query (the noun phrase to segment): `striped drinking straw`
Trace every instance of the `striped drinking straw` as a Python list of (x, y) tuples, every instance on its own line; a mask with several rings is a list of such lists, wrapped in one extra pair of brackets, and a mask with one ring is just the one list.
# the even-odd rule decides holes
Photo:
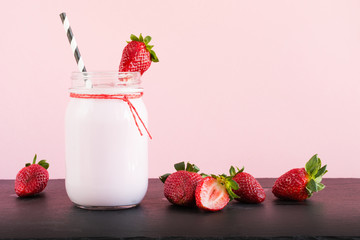
[[(65, 12), (64, 12), (60, 14), (60, 17), (61, 19), (70, 44), (75, 58), (77, 63), (78, 68), (80, 72), (87, 72), (78, 47), (77, 43), (74, 36), (67, 17)], [(86, 78), (85, 79), (85, 86), (88, 88), (92, 88), (92, 84), (90, 79)]]

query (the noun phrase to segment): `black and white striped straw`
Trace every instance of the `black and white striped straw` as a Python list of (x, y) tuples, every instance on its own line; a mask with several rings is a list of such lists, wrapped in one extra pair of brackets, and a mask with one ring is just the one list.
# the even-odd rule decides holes
[[(78, 68), (80, 72), (87, 72), (86, 68), (80, 53), (76, 40), (74, 36), (67, 17), (65, 12), (64, 12), (60, 14), (60, 18), (61, 18), (65, 31), (75, 58), (77, 63)], [(86, 87), (92, 87), (91, 81), (89, 79), (85, 78), (86, 83)]]

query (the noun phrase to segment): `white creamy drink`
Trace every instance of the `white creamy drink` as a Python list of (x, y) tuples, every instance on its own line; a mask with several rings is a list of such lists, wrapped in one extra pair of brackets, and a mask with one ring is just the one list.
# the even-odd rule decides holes
[[(66, 112), (65, 122), (66, 146), (66, 191), (71, 201), (81, 208), (95, 208), (105, 209), (133, 207), (141, 202), (147, 190), (148, 182), (148, 140), (149, 136), (144, 124), (147, 128), (147, 111), (142, 99), (142, 89), (140, 85), (140, 73), (126, 73), (126, 77), (117, 73), (108, 73), (103, 72), (97, 73), (73, 73), (73, 85), (70, 91), (71, 97)], [(86, 88), (83, 77), (92, 79), (92, 88)]]

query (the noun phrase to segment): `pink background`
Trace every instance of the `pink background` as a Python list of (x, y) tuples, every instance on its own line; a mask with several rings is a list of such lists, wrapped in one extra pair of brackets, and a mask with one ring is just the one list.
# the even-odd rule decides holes
[(68, 100), (69, 76), (77, 68), (58, 14), (63, 11), (67, 13), (88, 70), (117, 70), (122, 51), (131, 33), (151, 35), (160, 63), (154, 64), (143, 76), (145, 91), (144, 99), (148, 108), (150, 120), (150, 129), (154, 138), (149, 144), (150, 177), (156, 177), (164, 173), (173, 171), (173, 164), (180, 161), (195, 162), (204, 172), (219, 173), (227, 172), (230, 165), (243, 166), (256, 177), (276, 177), (293, 167), (301, 167), (316, 152), (329, 167), (328, 177), (360, 177), (360, 145), (360, 1), (222, 1), (212, 0), (148, 1), (2, 1), (0, 49), (1, 83), (1, 138), (0, 179), (13, 179), (26, 162), (31, 161), (34, 153), (51, 162), (49, 170), (51, 178), (65, 178), (64, 145), (64, 112)]

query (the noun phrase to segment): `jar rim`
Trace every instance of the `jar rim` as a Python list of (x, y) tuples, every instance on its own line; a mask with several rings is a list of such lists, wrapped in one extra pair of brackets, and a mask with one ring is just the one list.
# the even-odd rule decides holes
[(104, 71), (95, 71), (93, 72), (72, 72), (71, 77), (71, 83), (70, 92), (79, 93), (86, 92), (90, 94), (101, 94), (134, 93), (143, 92), (143, 88), (141, 86), (141, 76), (140, 72), (126, 72)]
[(107, 71), (95, 71), (85, 72), (73, 71), (71, 77), (72, 79), (79, 78), (85, 79), (92, 78), (104, 78), (117, 77), (119, 78), (130, 77), (135, 80), (139, 79), (139, 81), (141, 76), (140, 72), (127, 72)]
[[(140, 72), (126, 72), (104, 71), (93, 71), (91, 72), (72, 72), (71, 77), (72, 83), (71, 81), (71, 86), (70, 90), (87, 90), (91, 89), (93, 90), (100, 89), (104, 90), (105, 89), (111, 89), (115, 90), (116, 89), (124, 91), (126, 89), (126, 91), (131, 91), (142, 92), (143, 90), (141, 87), (141, 76)], [(91, 88), (89, 88), (89, 81), (90, 83)]]

